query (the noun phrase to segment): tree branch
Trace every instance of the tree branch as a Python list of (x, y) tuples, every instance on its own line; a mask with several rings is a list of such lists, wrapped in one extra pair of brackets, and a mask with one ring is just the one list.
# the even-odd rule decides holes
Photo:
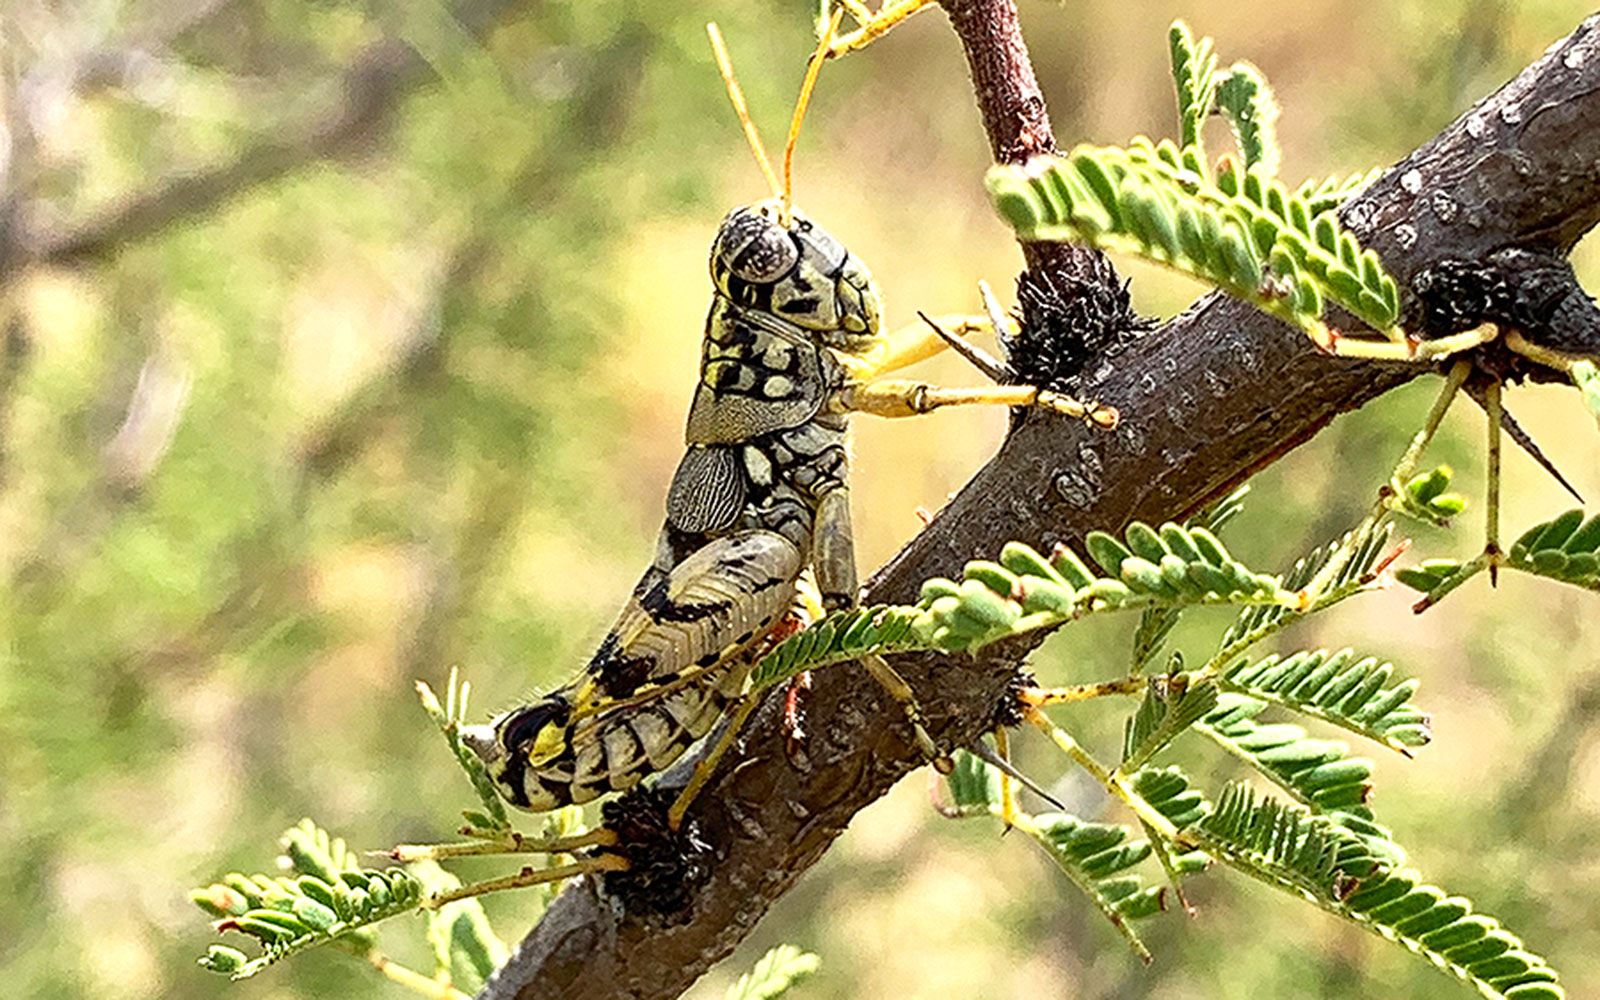
[[(87, 220), (67, 227), (22, 226), (12, 247), (0, 247), (0, 285), (11, 276), (11, 271), (32, 264), (73, 265), (105, 259), (127, 244), (149, 237), (179, 222), (217, 209), (228, 201), (311, 162), (350, 153), (363, 147), (384, 127), (390, 113), (410, 90), (431, 77), (426, 60), (403, 40), (387, 39), (369, 45), (341, 77), (337, 106), (287, 130), (288, 134), (264, 140), (224, 163), (162, 179)], [(477, 0), (459, 4), (452, 13), (473, 36), (481, 37), (521, 0)]]
[[(1091, 376), (1087, 392), (1122, 409), (1123, 425), (1111, 435), (1048, 417), (1027, 420), (939, 517), (877, 575), (868, 589), (871, 602), (911, 600), (923, 578), (956, 572), (964, 559), (992, 555), (1011, 537), (1041, 545), (1080, 537), (1090, 528), (1117, 529), (1132, 520), (1180, 519), (1308, 438), (1334, 418), (1427, 371), (1424, 367), (1338, 361), (1316, 354), (1304, 337), (1239, 302), (1214, 294), (1158, 331), (1134, 341)], [(862, 808), (920, 763), (897, 716), (865, 673), (846, 668), (819, 674), (811, 712), (818, 724), (804, 769), (789, 762), (774, 704), (765, 705), (749, 726), (742, 753), (734, 753), (696, 801), (690, 815), (716, 852), (714, 870), (676, 923), (633, 911), (617, 914), (593, 881), (569, 886), (481, 995), (487, 999), (674, 997), (735, 946)], [(1343, 210), (1345, 221), (1403, 282), (1440, 258), (1474, 258), (1507, 244), (1566, 250), (1600, 218), (1600, 19), (1592, 17), (1528, 69), (1392, 169)], [(1013, 642), (975, 658), (904, 657), (896, 664), (918, 692), (941, 745), (965, 746), (983, 733), (1025, 647)], [(1010, 4), (952, 2), (946, 4), (967, 48), (991, 140), (1044, 117), (1014, 74), (1015, 91), (997, 90), (979, 65), (1007, 65), (1017, 75), (1027, 60), (1019, 47), (1005, 60), (983, 11)]]

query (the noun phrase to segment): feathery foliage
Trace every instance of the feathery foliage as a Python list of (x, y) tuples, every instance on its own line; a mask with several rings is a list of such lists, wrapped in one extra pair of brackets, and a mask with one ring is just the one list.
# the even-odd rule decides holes
[[(1500, 563), (1501, 567), (1570, 584), (1589, 590), (1600, 590), (1600, 513), (1586, 518), (1583, 509), (1571, 509), (1556, 517), (1527, 529), (1513, 544)], [(1452, 559), (1431, 559), (1396, 572), (1396, 578), (1402, 583), (1427, 595), (1418, 607), (1430, 606), (1470, 578), (1488, 568), (1491, 561), (1486, 554), (1464, 562)]]
[(1585, 520), (1582, 509), (1572, 509), (1551, 520), (1528, 529), (1513, 545), (1508, 554), (1508, 567), (1572, 583), (1591, 589), (1600, 589), (1600, 513)]
[(1172, 76), (1175, 84), (1181, 143), (1186, 148), (1201, 149), (1203, 125), (1211, 112), (1217, 89), (1215, 74), (1217, 59), (1211, 38), (1201, 38), (1197, 44), (1184, 21), (1175, 21), (1169, 29), (1169, 52)]
[[(1091, 532), (1083, 543), (1087, 561), (1066, 545), (1058, 546), (1049, 559), (1021, 542), (1010, 542), (1001, 550), (999, 562), (976, 561), (966, 564), (962, 583), (937, 578), (924, 584), (920, 605), (927, 614), (917, 622), (918, 635), (946, 650), (973, 649), (1010, 634), (1054, 625), (1095, 612), (1202, 604), (1291, 606), (1298, 598), (1272, 575), (1254, 572), (1232, 557), (1216, 536), (1203, 527), (1186, 528), (1169, 522), (1156, 529), (1136, 521), (1126, 529), (1122, 540), (1103, 532)], [(1091, 560), (1101, 572), (1090, 569)]]
[(790, 986), (816, 971), (821, 964), (818, 956), (788, 944), (781, 944), (771, 949), (760, 958), (750, 972), (743, 974), (725, 994), (725, 1000), (772, 1000), (788, 991)]
[(1347, 648), (1331, 654), (1324, 650), (1297, 652), (1285, 657), (1274, 654), (1253, 662), (1244, 657), (1222, 672), (1216, 683), (1224, 691), (1310, 715), (1384, 745), (1405, 755), (1431, 741), (1429, 717), (1409, 702), (1418, 685), (1414, 679), (1391, 684), (1393, 666), (1372, 656), (1357, 660), (1354, 652)]
[(1600, 369), (1592, 361), (1579, 361), (1573, 364), (1569, 374), (1572, 381), (1580, 390), (1583, 402), (1587, 410), (1596, 420), (1600, 422)]
[(1237, 62), (1230, 67), (1228, 75), (1218, 82), (1216, 90), (1216, 107), (1229, 123), (1246, 170), (1258, 166), (1268, 176), (1276, 176), (1281, 154), (1277, 144), (1275, 123), (1280, 110), (1264, 76), (1258, 68), (1246, 62)]
[(1468, 503), (1460, 493), (1447, 492), (1453, 477), (1453, 471), (1449, 465), (1440, 465), (1426, 472), (1418, 474), (1407, 481), (1391, 498), (1391, 508), (1400, 513), (1442, 527), (1448, 526), (1450, 519), (1464, 510)]
[[(1000, 165), (992, 168), (986, 180), (998, 212), (1023, 240), (1061, 240), (1134, 254), (1206, 281), (1309, 333), (1319, 344), (1330, 345), (1335, 338), (1321, 320), (1327, 303), (1336, 303), (1391, 341), (1400, 341), (1398, 287), (1376, 256), (1343, 227), (1336, 214), (1337, 205), (1370, 177), (1304, 184), (1292, 192), (1274, 177), (1277, 155), (1273, 125), (1278, 109), (1265, 79), (1254, 67), (1238, 63), (1219, 81), (1210, 39), (1196, 43), (1181, 21), (1170, 32), (1173, 74), (1178, 97), (1180, 142), (1135, 137), (1126, 148), (1080, 146), (1062, 157), (1037, 157), (1022, 166)], [(1244, 162), (1225, 156), (1209, 167), (1200, 138), (1200, 126), (1215, 104), (1231, 124)]]
[(1398, 862), (1400, 855), (1387, 830), (1377, 826), (1366, 803), (1372, 789), (1372, 764), (1365, 759), (1348, 757), (1348, 747), (1341, 742), (1310, 738), (1301, 726), (1285, 723), (1263, 725), (1254, 721), (1267, 703), (1235, 694), (1220, 695), (1213, 710), (1195, 722), (1195, 729), (1255, 768), (1299, 802), (1317, 813), (1329, 814), (1342, 825), (1374, 842), (1374, 850), (1386, 852)]
[(884, 654), (931, 648), (952, 651), (973, 650), (1007, 636), (1056, 625), (1094, 613), (1134, 609), (1164, 609), (1195, 605), (1294, 605), (1300, 598), (1271, 575), (1254, 572), (1232, 557), (1215, 535), (1203, 527), (1188, 528), (1169, 523), (1157, 530), (1136, 521), (1125, 530), (1125, 542), (1103, 532), (1092, 532), (1085, 540), (1085, 553), (1105, 574), (1092, 571), (1089, 562), (1064, 545), (1047, 558), (1023, 542), (1009, 542), (1001, 550), (999, 561), (978, 560), (967, 563), (961, 583), (941, 578), (926, 581), (916, 607), (877, 607), (836, 612), (780, 643), (760, 661), (751, 676), (756, 687), (765, 687), (805, 670), (874, 653)]
[(1448, 974), (1475, 987), (1485, 997), (1513, 1000), (1555, 1000), (1565, 995), (1546, 961), (1524, 949), (1521, 941), (1492, 918), (1474, 913), (1470, 901), (1429, 885), (1415, 871), (1392, 868), (1371, 851), (1372, 842), (1324, 817), (1268, 799), (1259, 799), (1245, 784), (1228, 787), (1215, 809), (1193, 829), (1205, 851), (1274, 886), (1295, 893), (1423, 957)]
[[(1143, 610), (1133, 640), (1130, 674), (1140, 674), (1165, 644), (1168, 637), (1184, 611), (1181, 606), (1168, 608), (1150, 607)], [(1249, 485), (1243, 485), (1206, 507), (1187, 523), (1186, 528), (1203, 528), (1215, 535), (1243, 509), (1243, 499), (1249, 492)]]
[[(950, 817), (1002, 816), (1035, 841), (1090, 900), (1144, 962), (1152, 957), (1129, 922), (1149, 918), (1167, 910), (1168, 886), (1147, 884), (1135, 868), (1163, 848), (1146, 839), (1133, 839), (1133, 830), (1122, 824), (1091, 822), (1064, 812), (1050, 812), (1030, 816), (1016, 811), (1007, 816), (999, 771), (966, 751), (957, 751), (953, 772), (946, 778), (952, 804), (945, 812)], [(1156, 807), (1176, 823), (1190, 822), (1194, 817), (1194, 797), (1175, 794), (1162, 797)], [(1174, 877), (1201, 871), (1207, 863), (1204, 856), (1185, 850), (1170, 862)]]
[(227, 874), (219, 883), (191, 892), (192, 902), (217, 919), (216, 931), (236, 930), (255, 938), (263, 950), (259, 957), (246, 961), (238, 950), (215, 945), (200, 964), (237, 980), (249, 977), (285, 957), (314, 946), (337, 941), (363, 955), (377, 944), (366, 929), (376, 922), (416, 909), (426, 893), (423, 883), (404, 869), (362, 870), (342, 840), (331, 837), (308, 819), (283, 834), (284, 861), (295, 876)]
[[(1369, 586), (1374, 570), (1389, 543), (1390, 526), (1382, 523), (1374, 523), (1348, 533), (1337, 541), (1318, 548), (1297, 561), (1284, 576), (1282, 586), (1291, 592), (1316, 587), (1320, 597), (1328, 603)], [(1245, 607), (1221, 639), (1222, 659), (1230, 663), (1234, 655), (1303, 616), (1307, 608), (1304, 604), (1282, 603)]]
[(1182, 732), (1216, 710), (1219, 694), (1216, 684), (1208, 679), (1192, 685), (1188, 683), (1188, 675), (1178, 674), (1168, 678), (1151, 680), (1136, 712), (1127, 720), (1124, 731), (1123, 761), (1118, 769), (1125, 773), (1137, 770), (1164, 748)]
[(780, 643), (760, 659), (752, 671), (750, 681), (752, 689), (761, 690), (786, 680), (804, 671), (859, 658), (864, 655), (900, 652), (926, 647), (913, 634), (919, 613), (913, 608), (879, 605), (835, 612)]
[(465, 722), (470, 692), (470, 683), (460, 681), (458, 669), (452, 667), (446, 689), (446, 699), (443, 704), (425, 682), (417, 681), (416, 689), (424, 709), (443, 735), (457, 763), (466, 775), (484, 808), (483, 812), (466, 811), (465, 816), (475, 829), (501, 834), (510, 830), (510, 823), (502, 800), (481, 759), (460, 740), (460, 731)]

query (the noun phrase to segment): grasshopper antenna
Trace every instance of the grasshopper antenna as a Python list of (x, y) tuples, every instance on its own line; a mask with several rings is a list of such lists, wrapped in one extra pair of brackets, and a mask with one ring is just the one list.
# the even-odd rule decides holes
[(793, 155), (801, 125), (822, 66), (826, 59), (835, 34), (844, 14), (844, 7), (839, 7), (834, 13), (821, 35), (818, 46), (809, 62), (801, 91), (792, 116), (784, 152), (780, 218), (781, 223), (787, 227), (790, 221), (792, 200), (792, 169)]
[(788, 211), (787, 186), (780, 187), (779, 183), (735, 76), (730, 58), (721, 34), (715, 22), (707, 22), (706, 30), (712, 45), (720, 74), (749, 144), (774, 196), (782, 199), (785, 216)]

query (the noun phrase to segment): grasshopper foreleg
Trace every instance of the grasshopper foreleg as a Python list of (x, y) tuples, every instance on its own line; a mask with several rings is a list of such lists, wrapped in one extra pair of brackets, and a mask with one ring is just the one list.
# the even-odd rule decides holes
[(1085, 403), (1053, 391), (1025, 385), (1002, 385), (979, 387), (942, 387), (912, 380), (884, 379), (877, 381), (845, 386), (839, 393), (838, 403), (845, 410), (886, 417), (905, 417), (921, 415), (946, 406), (959, 405), (991, 405), (1032, 407), (1050, 410), (1106, 428), (1116, 426), (1118, 415), (1114, 408), (1095, 403)]

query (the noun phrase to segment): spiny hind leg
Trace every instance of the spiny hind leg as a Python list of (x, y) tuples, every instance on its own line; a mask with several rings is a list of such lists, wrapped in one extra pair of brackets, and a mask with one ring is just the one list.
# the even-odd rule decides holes
[[(813, 543), (813, 564), (824, 608), (830, 612), (856, 606), (858, 589), (848, 489), (841, 486), (825, 494), (819, 501)], [(901, 706), (912, 731), (915, 744), (922, 755), (940, 771), (947, 772), (953, 766), (948, 756), (941, 753), (924, 726), (919, 705), (911, 688), (893, 668), (879, 656), (862, 657), (860, 662), (879, 683)]]
[[(749, 690), (739, 697), (725, 714), (728, 720), (726, 727), (710, 750), (696, 762), (689, 780), (675, 799), (668, 812), (669, 829), (677, 831), (688, 808), (713, 773), (717, 764), (733, 743), (763, 694), (763, 690)], [(796, 581), (793, 603), (789, 612), (754, 648), (739, 654), (739, 660), (730, 666), (730, 671), (742, 677), (747, 677), (749, 672), (766, 652), (822, 617), (823, 613), (814, 595), (814, 587), (803, 577)]]
[(691, 776), (668, 810), (668, 827), (674, 831), (678, 830), (689, 807), (711, 776), (721, 758), (733, 744), (743, 726), (760, 701), (760, 692), (751, 691), (745, 694), (736, 704), (721, 735), (708, 753), (695, 762)]

